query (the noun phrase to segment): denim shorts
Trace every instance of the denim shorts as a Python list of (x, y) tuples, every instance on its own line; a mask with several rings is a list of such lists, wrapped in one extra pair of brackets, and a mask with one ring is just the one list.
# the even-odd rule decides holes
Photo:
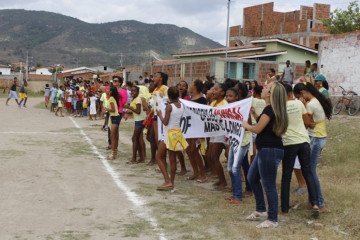
[(157, 116), (154, 115), (153, 120), (156, 121), (157, 121)]
[(115, 125), (119, 125), (121, 120), (121, 116), (110, 116), (111, 122), (111, 123)]
[(135, 128), (138, 127), (144, 128), (145, 126), (143, 124), (143, 120), (139, 121), (135, 121)]

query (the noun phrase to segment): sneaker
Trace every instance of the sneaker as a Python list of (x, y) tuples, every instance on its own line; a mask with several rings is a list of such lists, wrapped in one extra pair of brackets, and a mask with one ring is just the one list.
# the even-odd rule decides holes
[(297, 189), (296, 193), (300, 195), (301, 195), (307, 192), (307, 189)]
[(18, 104), (18, 107), (21, 108), (21, 104)]
[(262, 218), (266, 218), (268, 216), (267, 212), (258, 212), (256, 211), (254, 212), (248, 216), (247, 215), (246, 220), (254, 221), (259, 220)]

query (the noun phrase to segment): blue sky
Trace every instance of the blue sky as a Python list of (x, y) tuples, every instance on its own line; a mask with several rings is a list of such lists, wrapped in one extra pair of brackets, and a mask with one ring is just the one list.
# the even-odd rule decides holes
[[(0, 9), (14, 9), (41, 10), (59, 13), (77, 18), (84, 21), (92, 23), (98, 23), (122, 20), (136, 20), (147, 23), (163, 23), (174, 24), (180, 27), (186, 27), (202, 35), (220, 43), (225, 45), (226, 33), (227, 0), (108, 0), (104, 1), (94, 0), (0, 0)], [(332, 11), (336, 8), (344, 9), (349, 5), (350, 0), (317, 0), (319, 1), (308, 0), (294, 1), (276, 0), (274, 3), (274, 11), (291, 11), (300, 9), (300, 5), (312, 6), (314, 2), (331, 4)], [(270, 2), (270, 0), (231, 0), (230, 26), (235, 25), (242, 25), (243, 8), (254, 5)]]

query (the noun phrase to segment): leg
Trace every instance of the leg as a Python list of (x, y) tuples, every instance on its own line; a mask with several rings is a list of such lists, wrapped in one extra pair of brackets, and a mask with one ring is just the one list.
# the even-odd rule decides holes
[(249, 144), (245, 146), (241, 146), (239, 155), (235, 158), (231, 167), (231, 170), (233, 177), (234, 184), (232, 184), (233, 186), (233, 196), (234, 196), (236, 200), (242, 201), (243, 196), (242, 195), (242, 180), (240, 172), (241, 167), (242, 163), (250, 145)]
[(177, 152), (171, 151), (169, 151), (170, 167), (171, 168), (170, 173), (170, 179), (173, 187), (175, 186), (174, 183), (174, 181), (176, 173), (176, 158)]
[(252, 190), (249, 182), (247, 178), (249, 171), (250, 166), (249, 163), (248, 157), (248, 153), (247, 152), (243, 160), (242, 164), (242, 168), (244, 172), (245, 178), (246, 187), (245, 190), (246, 190), (245, 192), (246, 196), (251, 195), (252, 195)]
[(262, 212), (266, 212), (265, 200), (264, 199), (263, 189), (260, 181), (259, 164), (259, 154), (261, 151), (260, 149), (259, 152), (254, 159), (254, 160), (250, 166), (247, 178), (250, 184), (254, 194), (256, 202), (256, 211), (262, 213)]
[(162, 188), (173, 187), (172, 183), (169, 177), (166, 167), (166, 151), (167, 153), (166, 145), (164, 141), (160, 141), (158, 148), (157, 154), (156, 156), (158, 165), (162, 174), (163, 174), (164, 179), (164, 183), (157, 188)]
[(298, 189), (307, 189), (307, 185), (301, 169), (294, 169), (294, 171), (296, 178), (298, 182)]
[(24, 102), (24, 106), (26, 106), (27, 100), (29, 98), (26, 97)]
[(289, 207), (290, 186), (293, 168), (294, 168), (295, 159), (298, 152), (299, 147), (299, 144), (291, 145), (284, 147), (284, 156), (282, 160), (282, 169), (281, 190), (281, 209), (283, 213), (288, 213), (290, 206)]
[(211, 157), (211, 150), (213, 147), (214, 143), (209, 143), (208, 147), (206, 151), (205, 157), (205, 161), (208, 166), (208, 168), (209, 168), (211, 172), (211, 176), (212, 178), (216, 178), (217, 177), (217, 173), (214, 165), (212, 162)]
[(180, 151), (178, 151), (174, 153), (176, 154), (176, 155), (179, 160), (181, 168), (180, 171), (179, 175), (182, 176), (186, 174), (187, 172), (187, 170), (185, 164), (184, 156), (182, 152)]
[(262, 149), (262, 153), (260, 154), (259, 163), (258, 162), (260, 176), (267, 196), (268, 204), (268, 220), (274, 222), (278, 222), (278, 194), (276, 188), (276, 180), (277, 170), (279, 162), (283, 159), (284, 153), (284, 149), (269, 148), (265, 148), (267, 149)]
[[(319, 207), (321, 208), (325, 207), (324, 199), (322, 193), (319, 179), (317, 175), (316, 169), (321, 149), (325, 146), (326, 142), (326, 136), (325, 138), (321, 138), (311, 137), (310, 148), (310, 168), (314, 178), (319, 200)], [(310, 203), (310, 198), (309, 201)]]
[(223, 143), (214, 143), (212, 144), (211, 155), (211, 161), (214, 166), (214, 167), (219, 178), (219, 183), (217, 187), (219, 189), (223, 188), (227, 186), (227, 184), (224, 173), (223, 168), (220, 162), (220, 156), (223, 149)]
[(149, 126), (148, 128), (147, 139), (150, 143), (151, 153), (151, 160), (146, 164), (150, 166), (156, 163), (156, 156), (157, 144), (156, 144), (154, 128), (153, 126)]
[(196, 160), (195, 159), (195, 151), (197, 151), (196, 146), (196, 140), (198, 139), (192, 138), (190, 139), (186, 139), (189, 145), (187, 149), (186, 150), (188, 157), (189, 155), (189, 160), (193, 170), (193, 175), (189, 177), (188, 176), (188, 180), (194, 180), (198, 177), (199, 173), (199, 172)]
[(310, 144), (308, 143), (302, 143), (300, 147), (299, 153), (298, 153), (300, 165), (301, 165), (301, 170), (303, 177), (305, 180), (308, 187), (309, 201), (312, 205), (313, 206), (318, 207), (319, 203), (319, 198), (318, 194), (314, 177), (311, 171), (310, 162)]
[(139, 144), (138, 137), (139, 139), (139, 134), (141, 130), (142, 129), (138, 127), (134, 127), (134, 130), (132, 140), (133, 145), (132, 147), (133, 151), (132, 160), (131, 158), (131, 163), (136, 163), (136, 155), (139, 147), (138, 142)]
[(146, 157), (146, 147), (145, 142), (143, 138), (143, 127), (141, 127), (141, 128), (138, 140), (140, 141), (138, 142), (141, 150), (140, 160), (139, 162), (142, 163), (145, 161)]

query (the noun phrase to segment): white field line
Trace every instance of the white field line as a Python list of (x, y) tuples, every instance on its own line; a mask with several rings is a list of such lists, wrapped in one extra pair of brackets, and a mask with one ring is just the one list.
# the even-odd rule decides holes
[(91, 140), (83, 130), (72, 117), (68, 117), (72, 121), (76, 128), (78, 128), (81, 134), (89, 144), (93, 151), (101, 160), (107, 172), (112, 178), (115, 183), (119, 189), (123, 191), (127, 197), (129, 201), (131, 201), (135, 207), (136, 213), (137, 215), (150, 223), (158, 235), (160, 240), (167, 240), (164, 233), (163, 229), (159, 228), (158, 225), (157, 220), (150, 215), (150, 210), (145, 207), (145, 201), (128, 187), (120, 180), (119, 173), (115, 171), (113, 167), (109, 164), (105, 157), (101, 154)]

